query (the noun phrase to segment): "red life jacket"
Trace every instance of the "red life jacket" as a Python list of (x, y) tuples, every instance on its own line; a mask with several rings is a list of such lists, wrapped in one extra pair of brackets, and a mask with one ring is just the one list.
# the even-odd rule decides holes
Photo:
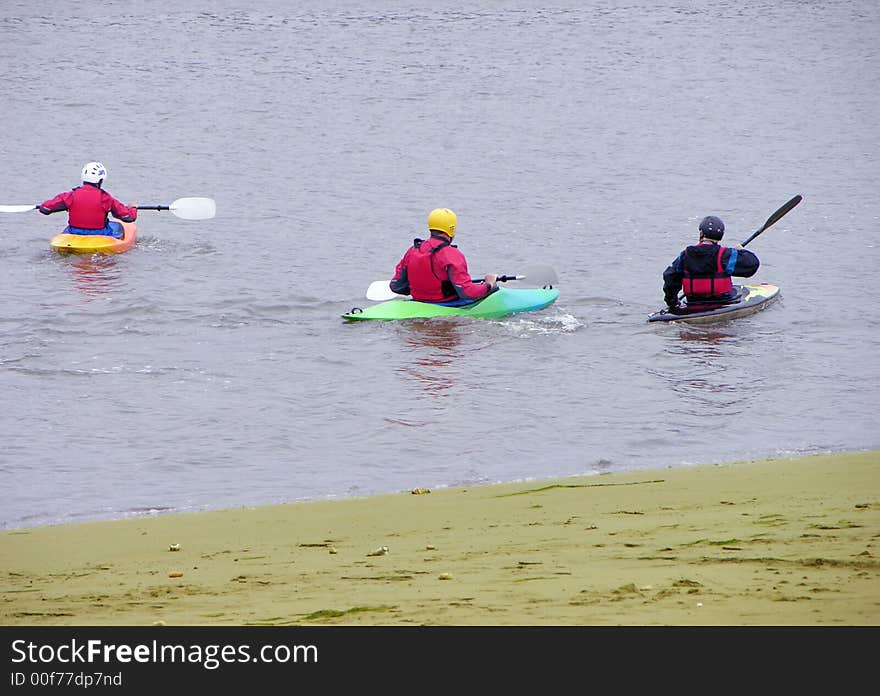
[(433, 236), (426, 240), (416, 239), (397, 265), (390, 287), (399, 294), (411, 294), (414, 300), (438, 303), (466, 301), (475, 301), (484, 297), (498, 288), (491, 288), (482, 282), (474, 282), (468, 271), (467, 262), (462, 252), (448, 240)]
[(722, 254), (726, 248), (716, 244), (718, 250), (713, 268), (699, 268), (694, 259), (689, 256), (686, 249), (682, 265), (682, 288), (686, 298), (697, 297), (697, 298), (723, 295), (732, 291), (733, 286), (731, 277), (725, 272), (722, 266)]
[(68, 222), (70, 226), (86, 229), (102, 229), (107, 225), (110, 206), (108, 199), (113, 199), (98, 187), (85, 185), (73, 189), (71, 200), (68, 205), (69, 217)]
[(407, 254), (406, 262), (407, 276), (413, 297), (422, 301), (433, 302), (441, 302), (454, 300), (458, 297), (448, 277), (443, 262), (438, 256), (438, 252), (450, 247), (450, 242), (433, 238), (422, 241), (418, 240)]

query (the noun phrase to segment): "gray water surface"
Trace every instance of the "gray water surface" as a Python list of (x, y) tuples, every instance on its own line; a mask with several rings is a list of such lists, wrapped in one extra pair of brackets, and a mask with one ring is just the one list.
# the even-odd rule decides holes
[[(98, 158), (110, 169), (106, 189), (125, 202), (151, 206), (187, 196), (213, 197), (219, 211), (212, 221), (186, 221), (165, 212), (142, 211), (138, 246), (117, 257), (64, 257), (50, 251), (47, 240), (66, 223), (62, 215), (0, 214), (0, 475), (2, 528), (525, 479), (880, 447), (877, 303), (880, 70), (880, 5), (872, 1), (606, 2), (212, 2), (209, 9), (169, 2), (78, 4), (50, 2), (5, 2), (0, 9), (2, 204), (35, 203), (77, 184), (82, 163)], [(434, 207), (451, 207), (459, 216), (457, 240), (475, 276), (549, 263), (559, 275), (560, 299), (546, 311), (499, 320), (345, 324), (339, 315), (361, 305), (369, 282), (387, 277)], [(783, 298), (764, 312), (724, 324), (700, 327), (647, 324), (646, 316), (662, 306), (661, 271), (696, 234), (697, 221), (707, 213), (723, 217), (730, 245), (744, 239), (796, 193), (804, 202), (749, 245), (763, 261), (754, 281), (780, 285)]]

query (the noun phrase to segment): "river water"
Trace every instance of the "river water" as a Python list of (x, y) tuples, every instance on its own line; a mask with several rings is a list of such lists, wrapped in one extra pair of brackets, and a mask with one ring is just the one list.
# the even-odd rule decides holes
[[(872, 1), (628, 2), (235, 2), (17, 2), (0, 5), (2, 204), (35, 203), (77, 184), (82, 163), (98, 158), (109, 168), (105, 189), (128, 204), (154, 205), (189, 196), (213, 197), (218, 207), (214, 220), (186, 221), (166, 212), (142, 211), (136, 248), (116, 257), (66, 257), (51, 252), (47, 240), (66, 223), (62, 215), (0, 214), (0, 485), (0, 526), (8, 528), (452, 486), (880, 447), (880, 364), (874, 284), (879, 263), (880, 5)], [(346, 324), (339, 315), (364, 303), (370, 281), (387, 278), (434, 206), (457, 211), (459, 243), (475, 276), (549, 263), (559, 275), (560, 299), (543, 312), (500, 320)], [(648, 324), (646, 315), (662, 306), (661, 271), (695, 235), (698, 219), (712, 213), (726, 221), (728, 243), (742, 241), (795, 193), (803, 202), (749, 245), (763, 261), (754, 281), (780, 285), (783, 298), (764, 312), (723, 324), (700, 327)]]

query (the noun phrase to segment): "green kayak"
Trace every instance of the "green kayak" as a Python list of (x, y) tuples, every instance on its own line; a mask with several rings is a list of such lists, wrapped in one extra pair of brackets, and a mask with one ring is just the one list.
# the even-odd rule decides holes
[(392, 320), (457, 316), (480, 318), (500, 318), (516, 313), (536, 311), (546, 308), (557, 299), (559, 292), (557, 288), (509, 288), (503, 287), (487, 297), (474, 303), (461, 306), (450, 306), (421, 302), (410, 299), (396, 299), (378, 303), (366, 308), (354, 308), (341, 316), (350, 321), (377, 320)]

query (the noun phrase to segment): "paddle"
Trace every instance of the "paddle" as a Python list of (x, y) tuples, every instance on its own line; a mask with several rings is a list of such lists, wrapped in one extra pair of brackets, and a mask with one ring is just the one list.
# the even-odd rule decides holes
[(216, 208), (215, 201), (210, 198), (190, 197), (177, 199), (167, 206), (158, 205), (148, 206), (135, 206), (139, 210), (170, 210), (174, 215), (183, 219), (197, 220), (213, 218), (216, 213)]
[(0, 205), (0, 212), (12, 213), (23, 212), (32, 210), (36, 210), (38, 206), (34, 205)]
[[(159, 205), (147, 206), (134, 206), (139, 210), (170, 210), (174, 215), (183, 219), (197, 220), (213, 218), (216, 213), (215, 200), (208, 198), (191, 197), (178, 199), (166, 206)], [(38, 209), (38, 205), (0, 205), (0, 212), (15, 213)]]
[[(497, 282), (506, 282), (520, 280), (528, 280), (532, 285), (545, 286), (555, 285), (558, 280), (556, 273), (552, 267), (545, 265), (536, 265), (525, 268), (523, 273), (518, 275), (498, 275)], [(392, 292), (388, 280), (378, 280), (372, 282), (366, 292), (366, 298), (373, 301), (383, 301), (408, 297)], [(481, 282), (483, 279), (474, 279), (474, 282)]]
[(756, 231), (744, 241), (740, 244), (744, 247), (768, 228), (774, 224), (798, 204), (802, 199), (802, 195), (797, 195), (790, 200), (770, 216), (761, 228)]

